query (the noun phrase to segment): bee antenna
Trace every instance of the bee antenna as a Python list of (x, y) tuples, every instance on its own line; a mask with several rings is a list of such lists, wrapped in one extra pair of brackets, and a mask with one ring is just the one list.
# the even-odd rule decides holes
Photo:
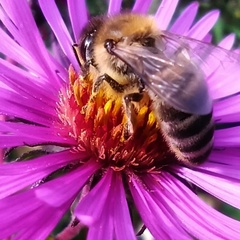
[(80, 48), (79, 44), (76, 44), (76, 43), (72, 45), (72, 47), (73, 51), (78, 63), (80, 66), (81, 68), (82, 64), (81, 62), (80, 58), (81, 60)]

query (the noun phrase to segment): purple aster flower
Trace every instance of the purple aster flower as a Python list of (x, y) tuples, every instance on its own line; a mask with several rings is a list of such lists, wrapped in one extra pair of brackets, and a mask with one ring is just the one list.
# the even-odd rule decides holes
[[(45, 239), (70, 208), (73, 216), (69, 227), (58, 235), (58, 239), (70, 239), (79, 232), (82, 226), (88, 226), (88, 239), (136, 239), (138, 221), (134, 222), (130, 213), (137, 212), (143, 224), (151, 233), (155, 239), (240, 239), (240, 223), (220, 213), (201, 200), (194, 191), (196, 186), (236, 208), (240, 208), (240, 127), (231, 123), (239, 122), (240, 85), (239, 79), (240, 69), (231, 68), (231, 62), (223, 69), (220, 65), (224, 60), (217, 54), (220, 61), (209, 60), (211, 70), (206, 77), (212, 99), (222, 99), (214, 102), (214, 119), (216, 123), (216, 130), (214, 136), (214, 148), (205, 163), (197, 166), (184, 166), (174, 159), (156, 125), (156, 120), (147, 103), (138, 113), (136, 127), (136, 136), (127, 140), (122, 138), (123, 128), (126, 118), (122, 111), (122, 102), (114, 99), (106, 99), (103, 94), (98, 94), (95, 101), (91, 101), (92, 76), (83, 77), (71, 46), (78, 41), (82, 30), (88, 20), (88, 14), (84, 1), (67, 1), (71, 28), (71, 32), (66, 26), (53, 0), (39, 0), (40, 7), (57, 40), (51, 52), (45, 46), (26, 0), (1, 0), (0, 17), (2, 22), (0, 51), (5, 57), (0, 59), (0, 114), (6, 117), (0, 121), (0, 148), (5, 149), (26, 146), (33, 150), (21, 157), (20, 161), (0, 165), (0, 238), (23, 239)], [(173, 23), (169, 25), (178, 2), (177, 0), (163, 0), (155, 15), (159, 28), (200, 40), (210, 41), (211, 37), (209, 33), (219, 15), (218, 11), (211, 11), (194, 24), (198, 6), (196, 2), (189, 5)], [(134, 13), (147, 13), (151, 0), (137, 0), (133, 8)], [(121, 0), (109, 0), (108, 14), (117, 14), (121, 9)], [(219, 45), (230, 50), (235, 37), (229, 34)], [(41, 146), (40, 155), (36, 156), (35, 146)]]

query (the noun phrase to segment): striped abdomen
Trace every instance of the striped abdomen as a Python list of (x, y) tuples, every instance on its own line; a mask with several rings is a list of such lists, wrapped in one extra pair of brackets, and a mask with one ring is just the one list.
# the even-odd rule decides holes
[(197, 164), (204, 162), (207, 157), (211, 151), (213, 143), (214, 128), (214, 124), (212, 118), (212, 113), (205, 115), (193, 115), (179, 111), (165, 105), (161, 105), (160, 109), (161, 127), (163, 133), (166, 140), (169, 145), (171, 150), (175, 153), (178, 159), (186, 163), (190, 163)]

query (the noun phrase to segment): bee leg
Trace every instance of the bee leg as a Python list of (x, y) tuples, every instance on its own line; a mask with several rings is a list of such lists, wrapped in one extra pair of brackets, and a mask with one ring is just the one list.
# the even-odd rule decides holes
[(134, 123), (136, 120), (136, 115), (134, 110), (134, 106), (132, 102), (140, 102), (143, 97), (143, 95), (144, 94), (136, 92), (138, 93), (131, 93), (124, 96), (125, 110), (127, 117), (128, 120), (127, 121), (124, 131), (124, 139), (130, 138), (128, 137), (133, 134), (134, 130)]
[(145, 88), (145, 85), (142, 79), (140, 78), (137, 79), (138, 83), (138, 89), (141, 94), (144, 90)]
[(117, 92), (121, 93), (125, 90), (126, 86), (127, 85), (124, 85), (120, 84), (108, 75), (106, 74), (102, 74), (104, 75), (99, 76), (95, 82), (94, 81), (93, 88), (93, 92), (95, 92), (96, 93), (99, 89), (103, 82), (104, 81), (106, 81), (111, 87), (111, 88)]

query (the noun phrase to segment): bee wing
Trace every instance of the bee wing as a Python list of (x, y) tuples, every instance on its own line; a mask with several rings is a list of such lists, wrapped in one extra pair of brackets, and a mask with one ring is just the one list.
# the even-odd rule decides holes
[[(216, 68), (220, 66), (224, 68), (233, 62), (238, 62), (237, 58), (237, 54), (209, 44), (169, 33), (164, 32), (156, 41), (155, 47), (133, 46), (135, 45), (126, 46), (116, 45), (112, 52), (115, 55), (131, 67), (136, 74), (143, 79), (145, 85), (161, 99), (166, 103), (181, 111), (193, 114), (204, 115), (210, 113), (212, 110), (212, 100), (208, 92), (208, 87), (205, 79), (205, 75), (209, 75), (214, 69), (212, 60), (217, 60)], [(211, 67), (209, 67), (208, 61), (211, 61)]]
[(223, 47), (213, 45), (209, 43), (204, 42), (184, 36), (177, 35), (163, 30), (163, 34), (161, 36), (162, 40), (167, 46), (166, 48), (172, 49), (181, 48), (185, 48), (188, 53), (189, 57), (194, 63), (198, 65), (206, 76), (208, 76), (218, 68), (224, 71), (231, 69), (239, 69), (240, 63), (240, 55), (233, 51), (222, 48)]

